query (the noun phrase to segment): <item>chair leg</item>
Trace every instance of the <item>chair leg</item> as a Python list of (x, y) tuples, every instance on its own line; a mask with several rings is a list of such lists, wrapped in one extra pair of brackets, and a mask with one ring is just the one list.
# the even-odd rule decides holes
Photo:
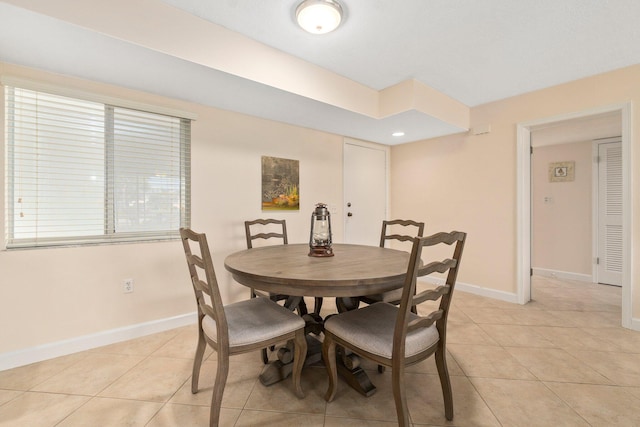
[(435, 352), (435, 356), (436, 364), (440, 380), (445, 408), (445, 416), (447, 420), (453, 420), (453, 401), (452, 390), (446, 360), (446, 351), (444, 347)]
[(398, 426), (403, 427), (410, 427), (409, 416), (409, 412), (406, 400), (406, 391), (404, 385), (404, 365), (400, 363), (394, 364), (392, 367), (392, 386), (398, 421)]
[(210, 413), (210, 427), (218, 427), (219, 423), (220, 412), (222, 399), (229, 371), (229, 356), (228, 351), (218, 351), (218, 356), (216, 376), (213, 390)]
[(263, 363), (264, 364), (266, 365), (269, 361), (268, 354), (268, 349), (264, 348), (261, 351), (261, 355)]
[(292, 375), (292, 379), (296, 395), (300, 398), (304, 398), (305, 396), (301, 386), (301, 373), (306, 358), (307, 348), (307, 343), (304, 328), (296, 332), (294, 344), (294, 358), (293, 363), (294, 363)]
[(199, 377), (200, 369), (202, 364), (204, 352), (207, 344), (205, 340), (203, 331), (200, 324), (199, 328), (198, 341), (194, 361), (192, 373), (192, 381), (191, 390), (193, 394), (198, 392)]
[(331, 334), (325, 331), (325, 338), (323, 342), (322, 351), (329, 379), (329, 383), (327, 391), (325, 395), (325, 400), (330, 403), (335, 397), (337, 390), (337, 371), (336, 348), (336, 344)]
[(315, 300), (314, 309), (313, 313), (319, 315), (320, 313), (323, 302), (323, 298), (321, 297), (315, 297)]

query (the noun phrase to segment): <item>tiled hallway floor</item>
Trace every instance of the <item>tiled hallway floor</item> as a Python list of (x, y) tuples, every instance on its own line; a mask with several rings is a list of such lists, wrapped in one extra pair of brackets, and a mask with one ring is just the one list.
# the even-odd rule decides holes
[[(445, 421), (441, 392), (433, 358), (410, 368), (406, 379), (411, 417), (415, 426), (458, 426), (471, 427), (494, 426), (640, 426), (640, 333), (620, 328), (621, 288), (536, 277), (533, 286), (534, 301), (524, 307), (456, 291), (449, 320), (448, 359), (454, 395), (454, 421)], [(192, 395), (190, 391), (191, 366), (196, 339), (196, 327), (186, 327), (10, 370), (0, 372), (0, 426), (34, 427), (39, 426), (154, 426), (208, 426), (209, 403), (215, 370), (215, 352), (203, 363), (200, 394)], [(396, 417), (390, 386), (390, 371), (378, 374), (373, 364), (364, 364), (379, 391), (370, 398), (363, 397), (342, 382), (334, 402), (327, 404), (323, 398), (328, 383), (323, 366), (307, 368), (302, 376), (306, 399), (294, 398), (289, 380), (264, 388), (257, 379), (262, 366), (259, 352), (233, 357), (221, 414), (221, 424), (225, 426), (394, 426)], [(325, 299), (325, 308), (332, 309), (332, 300)]]

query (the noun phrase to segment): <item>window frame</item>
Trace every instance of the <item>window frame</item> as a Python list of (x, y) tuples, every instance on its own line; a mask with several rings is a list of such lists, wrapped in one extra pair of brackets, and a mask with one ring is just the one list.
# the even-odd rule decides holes
[[(0, 79), (3, 106), (0, 111), (4, 111), (3, 123), (4, 157), (3, 162), (6, 170), (3, 178), (4, 202), (5, 206), (1, 215), (5, 217), (3, 223), (5, 229), (4, 249), (24, 249), (69, 246), (99, 245), (104, 244), (163, 241), (179, 239), (179, 227), (189, 227), (191, 219), (191, 122), (197, 118), (195, 114), (180, 110), (135, 102), (118, 98), (61, 87), (3, 75)], [(109, 187), (113, 188), (114, 183), (106, 181), (115, 177), (105, 177), (104, 201), (102, 212), (104, 216), (104, 229), (102, 234), (83, 236), (71, 235), (60, 237), (15, 238), (14, 209), (16, 202), (14, 196), (14, 161), (10, 157), (10, 146), (13, 142), (9, 120), (13, 121), (13, 109), (7, 105), (8, 94), (7, 87), (11, 87), (71, 98), (103, 104), (105, 109), (104, 136), (104, 144), (112, 150), (115, 144), (113, 135), (107, 137), (107, 112), (119, 108), (130, 110), (136, 110), (155, 115), (168, 116), (179, 120), (180, 125), (179, 142), (179, 170), (180, 186), (179, 226), (175, 229), (159, 229), (151, 231), (139, 231), (119, 232), (114, 229), (115, 207), (115, 197), (109, 198)], [(109, 165), (109, 161), (106, 151), (103, 165), (106, 173), (109, 169), (113, 170), (113, 164)], [(170, 218), (177, 218), (171, 214)]]

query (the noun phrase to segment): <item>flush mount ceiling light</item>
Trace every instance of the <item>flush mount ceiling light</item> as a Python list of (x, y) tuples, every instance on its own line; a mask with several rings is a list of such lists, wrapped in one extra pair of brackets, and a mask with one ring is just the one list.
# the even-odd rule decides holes
[(342, 8), (338, 2), (334, 0), (305, 0), (296, 8), (296, 18), (299, 25), (306, 31), (313, 34), (324, 34), (334, 30), (338, 27), (342, 19)]

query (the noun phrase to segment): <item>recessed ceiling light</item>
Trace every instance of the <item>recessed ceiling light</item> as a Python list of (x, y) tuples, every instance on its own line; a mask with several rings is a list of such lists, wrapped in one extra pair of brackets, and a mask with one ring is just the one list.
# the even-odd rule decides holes
[(332, 31), (338, 27), (342, 19), (342, 6), (335, 0), (305, 0), (296, 8), (296, 18), (299, 25), (306, 31), (313, 34), (324, 34)]
[(404, 136), (405, 134), (406, 133), (402, 131), (399, 131), (392, 133), (392, 136), (397, 137)]

